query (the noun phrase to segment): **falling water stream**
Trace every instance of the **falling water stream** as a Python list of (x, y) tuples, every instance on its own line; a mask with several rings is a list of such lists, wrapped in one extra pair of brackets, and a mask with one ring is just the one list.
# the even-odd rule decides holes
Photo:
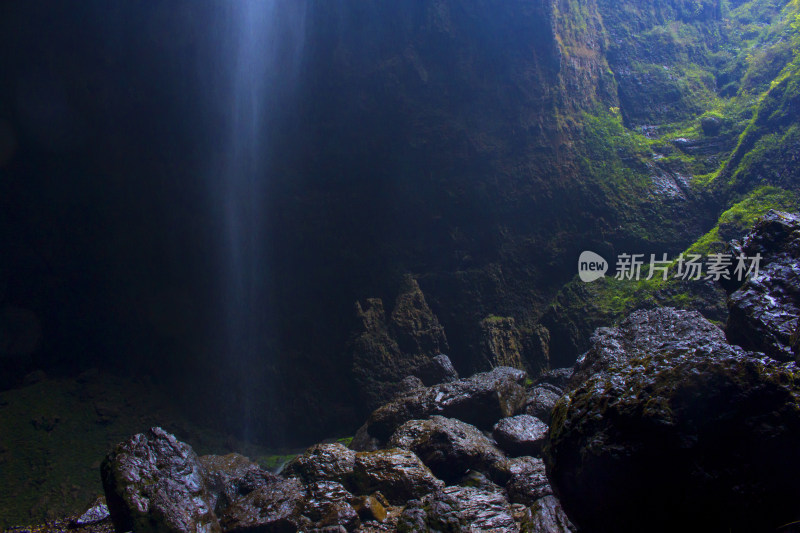
[(305, 27), (305, 8), (303, 0), (237, 0), (226, 5), (226, 20), (220, 21), (223, 58), (220, 62), (225, 77), (220, 94), (224, 128), (220, 135), (219, 160), (212, 183), (212, 190), (221, 222), (220, 254), (222, 258), (220, 286), (224, 328), (224, 340), (219, 347), (223, 368), (228, 368), (230, 392), (234, 403), (232, 416), (240, 417), (242, 437), (248, 438), (252, 432), (256, 410), (263, 416), (264, 401), (268, 401), (271, 387), (269, 338), (273, 308), (269, 297), (270, 253), (266, 228), (271, 157), (277, 126), (276, 114), (292, 95), (302, 55)]

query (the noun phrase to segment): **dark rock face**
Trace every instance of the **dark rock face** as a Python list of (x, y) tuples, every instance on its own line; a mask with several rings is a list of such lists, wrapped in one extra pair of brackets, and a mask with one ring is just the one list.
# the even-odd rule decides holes
[(729, 318), (726, 329), (728, 340), (749, 350), (760, 351), (776, 359), (785, 361), (796, 359), (792, 347), (792, 337), (797, 327), (800, 314), (800, 270), (797, 265), (800, 260), (800, 216), (772, 211), (757, 223), (752, 232), (746, 236), (741, 245), (734, 243), (733, 248), (736, 253), (744, 253), (746, 257), (754, 257), (757, 253), (762, 257), (761, 266), (758, 276), (751, 277), (729, 297)]
[(490, 367), (503, 366), (518, 368), (524, 368), (522, 356), (521, 340), (513, 317), (488, 317), (480, 322), (482, 345), (482, 356), (486, 365)]
[(524, 414), (502, 419), (493, 428), (492, 434), (501, 449), (514, 456), (535, 456), (539, 455), (545, 442), (548, 426), (539, 419), (531, 415)]
[(794, 452), (800, 445), (800, 388), (796, 384), (800, 373), (793, 363), (782, 364), (727, 344), (718, 329), (695, 313), (663, 309), (634, 313), (617, 328), (600, 330), (588, 355), (577, 366), (577, 372), (588, 377), (559, 401), (554, 412), (545, 459), (553, 488), (575, 524), (590, 531), (675, 531), (692, 524), (692, 530), (768, 531), (800, 518), (796, 503), (800, 493), (800, 460)]
[(136, 435), (127, 441), (116, 446), (103, 462), (101, 468), (102, 480), (110, 513), (117, 531), (156, 532), (217, 532), (221, 529), (213, 510), (213, 498), (205, 486), (202, 467), (197, 456), (189, 446), (180, 442), (161, 428), (152, 428), (148, 432)]
[(429, 385), (452, 378), (452, 364), (441, 359), (433, 361), (434, 357), (447, 350), (448, 346), (444, 331), (437, 318), (428, 306), (416, 280), (410, 277), (406, 280), (388, 320), (381, 299), (368, 299), (364, 304), (356, 303), (356, 312), (362, 323), (362, 330), (353, 343), (353, 371), (365, 408), (369, 411), (388, 401), (400, 390), (398, 383), (408, 375), (422, 375)]
[[(374, 411), (370, 416), (365, 430), (369, 436), (385, 443), (401, 424), (410, 420), (424, 419), (433, 415), (455, 418), (484, 429), (489, 429), (500, 419), (515, 414), (521, 407), (525, 399), (523, 385), (527, 374), (521, 370), (505, 367), (499, 367), (489, 372), (477, 374), (469, 378), (442, 384), (409, 393), (401, 396)], [(359, 442), (366, 442), (365, 438), (359, 438)]]
[(473, 426), (459, 420), (438, 416), (434, 416), (427, 420), (412, 420), (400, 426), (389, 441), (388, 445), (413, 451), (437, 477), (446, 481), (453, 481), (460, 478), (470, 469), (486, 473), (490, 472), (493, 465), (505, 458), (503, 454), (483, 433)]

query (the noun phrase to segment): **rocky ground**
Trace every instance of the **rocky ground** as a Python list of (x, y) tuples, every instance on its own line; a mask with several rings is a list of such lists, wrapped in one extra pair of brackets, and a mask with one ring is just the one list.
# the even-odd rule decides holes
[(800, 216), (771, 211), (742, 242), (731, 243), (731, 250), (763, 256), (760, 272), (743, 283), (727, 282), (729, 317), (725, 332), (696, 312), (666, 308), (636, 311), (616, 327), (597, 329), (590, 348), (572, 368), (547, 371), (532, 380), (525, 371), (504, 366), (460, 380), (444, 354), (425, 367), (428, 385), (415, 375), (404, 378), (391, 399), (373, 411), (347, 448), (341, 443), (315, 444), (275, 473), (238, 454), (198, 456), (190, 446), (158, 426), (119, 443), (101, 464), (104, 497), (81, 514), (37, 528), (17, 528), (8, 531), (230, 532), (247, 531), (523, 531), (527, 532), (754, 531), (798, 531), (800, 487), (800, 370), (797, 366), (800, 292)]

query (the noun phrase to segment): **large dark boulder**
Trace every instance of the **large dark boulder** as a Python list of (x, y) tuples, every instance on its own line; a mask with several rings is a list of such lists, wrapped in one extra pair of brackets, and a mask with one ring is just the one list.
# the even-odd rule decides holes
[(197, 456), (191, 448), (160, 428), (155, 427), (146, 432), (135, 435), (125, 442), (118, 444), (103, 462), (101, 467), (102, 481), (108, 506), (116, 530), (120, 532), (155, 533), (212, 533), (222, 531), (214, 511), (214, 501), (204, 482), (203, 469)]
[(617, 328), (600, 330), (588, 355), (577, 365), (587, 380), (578, 384), (556, 404), (545, 459), (552, 486), (572, 521), (582, 529), (595, 532), (671, 531), (769, 531), (800, 518), (800, 455), (800, 372), (793, 363), (783, 364), (725, 343), (718, 329), (697, 314), (669, 309), (637, 312)]
[(638, 311), (633, 313), (615, 328), (598, 328), (592, 336), (592, 346), (575, 364), (571, 384), (583, 383), (586, 379), (620, 365), (625, 365), (630, 358), (645, 357), (666, 348), (685, 351), (694, 348), (710, 353), (720, 346), (728, 346), (722, 329), (707, 321), (699, 312), (680, 311), (670, 308), (660, 308), (649, 311)]
[(460, 478), (470, 469), (486, 473), (490, 472), (494, 464), (505, 459), (504, 455), (483, 433), (473, 426), (459, 420), (436, 416), (428, 420), (415, 420), (407, 422), (400, 426), (389, 441), (388, 445), (413, 451), (437, 477), (446, 481), (453, 481)]
[(468, 378), (427, 388), (415, 390), (398, 397), (374, 411), (370, 416), (363, 431), (355, 445), (351, 443), (354, 448), (359, 444), (366, 445), (370, 437), (382, 442), (386, 442), (400, 425), (410, 420), (424, 419), (434, 415), (455, 418), (476, 426), (481, 429), (490, 429), (500, 419), (517, 413), (524, 404), (525, 396), (523, 385), (527, 376), (524, 371), (507, 367), (498, 367), (489, 372), (476, 374)]
[(797, 327), (800, 314), (800, 245), (800, 216), (776, 211), (771, 211), (755, 225), (752, 232), (746, 236), (741, 244), (733, 243), (732, 249), (738, 254), (742, 253), (747, 257), (755, 257), (758, 253), (761, 258), (759, 274), (751, 277), (730, 295), (728, 303), (729, 311), (726, 333), (729, 341), (750, 350), (763, 352), (777, 360), (792, 360), (797, 357), (792, 349), (792, 337)]

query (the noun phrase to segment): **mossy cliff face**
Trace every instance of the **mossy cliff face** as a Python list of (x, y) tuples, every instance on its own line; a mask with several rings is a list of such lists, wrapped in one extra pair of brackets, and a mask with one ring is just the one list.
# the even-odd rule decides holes
[[(306, 38), (296, 92), (284, 115), (275, 119), (266, 220), (271, 261), (264, 292), (270, 294), (271, 350), (252, 375), (277, 376), (259, 410), (271, 423), (256, 424), (259, 439), (310, 439), (358, 424), (352, 334), (361, 330), (353, 303), (373, 297), (392, 302), (411, 273), (447, 338), (451, 362), (464, 374), (487, 367), (481, 322), (490, 316), (513, 318), (504, 334), (543, 363), (549, 331), (551, 363), (567, 364), (584, 348), (594, 323), (616, 318), (654, 295), (650, 287), (614, 282), (558, 290), (573, 280), (578, 253), (589, 248), (609, 258), (620, 252), (673, 254), (714, 241), (735, 236), (732, 225), (769, 203), (787, 210), (797, 201), (798, 1), (763, 0), (744, 2), (662, 0), (657, 2), (595, 0), (340, 2), (309, 2), (305, 15)], [(2, 166), (3, 230), (22, 251), (5, 254), (3, 303), (32, 311), (42, 323), (42, 350), (28, 366), (104, 364), (127, 372), (152, 374), (178, 385), (199, 418), (220, 411), (218, 399), (236, 388), (210, 350), (220, 331), (219, 300), (207, 289), (218, 276), (207, 240), (219, 230), (207, 216), (207, 191), (201, 179), (221, 121), (205, 108), (199, 81), (186, 70), (198, 62), (192, 28), (201, 36), (209, 23), (185, 0), (173, 10), (137, 6), (120, 41), (128, 62), (91, 36), (102, 18), (86, 9), (10, 14), (4, 36), (22, 54), (4, 56), (11, 78), (24, 78), (31, 65), (50, 64), (64, 99), (88, 128), (81, 148), (56, 154), (24, 131), (15, 87), (0, 86), (0, 115), (19, 134), (16, 155)], [(716, 289), (667, 286), (662, 292), (673, 301), (720, 310)], [(41, 19), (61, 23), (43, 45), (40, 31), (20, 38)], [(76, 37), (71, 21), (85, 21), (86, 32)], [(152, 72), (164, 74), (165, 83), (151, 84)], [(189, 29), (174, 36), (163, 30), (174, 26)]]

